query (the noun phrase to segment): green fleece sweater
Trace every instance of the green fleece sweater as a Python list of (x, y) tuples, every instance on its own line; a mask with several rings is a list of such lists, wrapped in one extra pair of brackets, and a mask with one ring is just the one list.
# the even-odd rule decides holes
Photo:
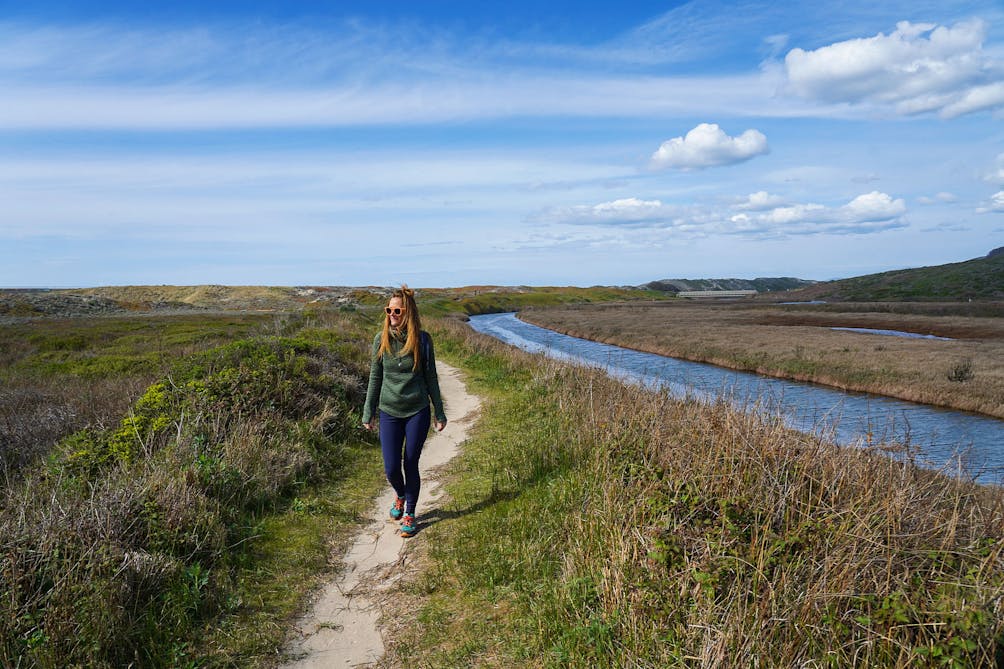
[(366, 401), (363, 409), (362, 422), (369, 423), (375, 416), (378, 409), (397, 418), (410, 417), (429, 405), (431, 400), (436, 421), (445, 422), (446, 418), (439, 386), (431, 337), (428, 338), (428, 360), (422, 360), (418, 371), (413, 371), (413, 354), (400, 355), (404, 342), (403, 338), (391, 337), (391, 351), (378, 356), (381, 334), (377, 333), (372, 344), (370, 373)]

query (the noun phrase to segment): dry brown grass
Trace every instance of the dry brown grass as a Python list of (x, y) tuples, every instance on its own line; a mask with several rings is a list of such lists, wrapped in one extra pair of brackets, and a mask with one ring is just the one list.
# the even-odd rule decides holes
[(98, 429), (104, 429), (117, 422), (136, 398), (141, 395), (150, 380), (142, 377), (125, 377), (117, 379), (81, 379), (72, 377), (55, 380), (30, 379), (10, 384), (0, 390), (0, 470), (11, 473), (47, 452), (60, 438), (89, 426)]
[[(768, 306), (679, 303), (587, 305), (521, 312), (523, 320), (567, 334), (639, 350), (785, 378), (815, 382), (850, 390), (870, 392), (918, 402), (983, 413), (1004, 419), (1004, 319), (999, 318), (860, 311), (834, 312), (791, 310)], [(889, 329), (955, 338), (951, 341), (915, 339), (831, 330), (832, 326)], [(972, 378), (963, 382), (949, 380), (953, 370), (966, 360), (971, 361)]]

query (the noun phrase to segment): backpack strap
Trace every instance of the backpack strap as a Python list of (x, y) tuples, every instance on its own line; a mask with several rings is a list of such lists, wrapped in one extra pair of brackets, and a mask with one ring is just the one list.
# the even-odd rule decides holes
[(420, 331), (420, 352), (422, 359), (422, 364), (427, 371), (430, 369), (429, 362), (431, 355), (431, 337), (426, 331)]

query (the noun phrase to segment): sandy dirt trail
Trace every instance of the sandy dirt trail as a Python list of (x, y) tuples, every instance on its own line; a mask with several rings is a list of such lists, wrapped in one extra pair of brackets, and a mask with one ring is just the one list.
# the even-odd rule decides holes
[(395, 494), (388, 486), (370, 511), (370, 523), (355, 536), (342, 559), (343, 568), (336, 578), (323, 587), (312, 607), (297, 623), (294, 641), (286, 649), (287, 662), (281, 667), (303, 669), (364, 667), (378, 661), (384, 653), (384, 644), (379, 626), (381, 593), (391, 586), (407, 572), (409, 555), (406, 544), (423, 541), (424, 518), (435, 517), (442, 501), (438, 478), (432, 473), (451, 459), (467, 436), (467, 431), (476, 418), (479, 405), (478, 398), (468, 394), (456, 368), (437, 362), (437, 370), (448, 419), (447, 427), (440, 433), (432, 431), (424, 446), (420, 464), (422, 475), (422, 490), (417, 511), (419, 531), (413, 538), (403, 539), (397, 535), (398, 523), (390, 521), (387, 515)]

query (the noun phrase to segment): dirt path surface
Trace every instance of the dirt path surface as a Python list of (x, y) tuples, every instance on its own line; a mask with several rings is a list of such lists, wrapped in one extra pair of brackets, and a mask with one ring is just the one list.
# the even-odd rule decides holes
[(413, 538), (403, 539), (397, 535), (398, 523), (389, 521), (387, 514), (395, 495), (389, 487), (378, 499), (370, 514), (371, 522), (356, 535), (342, 559), (343, 570), (321, 590), (311, 609), (296, 625), (297, 635), (286, 651), (289, 661), (281, 666), (298, 669), (314, 669), (364, 667), (378, 661), (384, 653), (384, 644), (378, 624), (380, 616), (380, 595), (407, 572), (409, 551), (404, 549), (406, 543), (423, 541), (423, 519), (435, 516), (442, 502), (438, 478), (432, 473), (451, 459), (458, 451), (476, 417), (480, 405), (477, 397), (468, 394), (456, 368), (437, 362), (437, 371), (449, 421), (442, 433), (433, 431), (424, 446), (420, 464), (422, 475), (422, 490), (417, 511), (419, 532)]

